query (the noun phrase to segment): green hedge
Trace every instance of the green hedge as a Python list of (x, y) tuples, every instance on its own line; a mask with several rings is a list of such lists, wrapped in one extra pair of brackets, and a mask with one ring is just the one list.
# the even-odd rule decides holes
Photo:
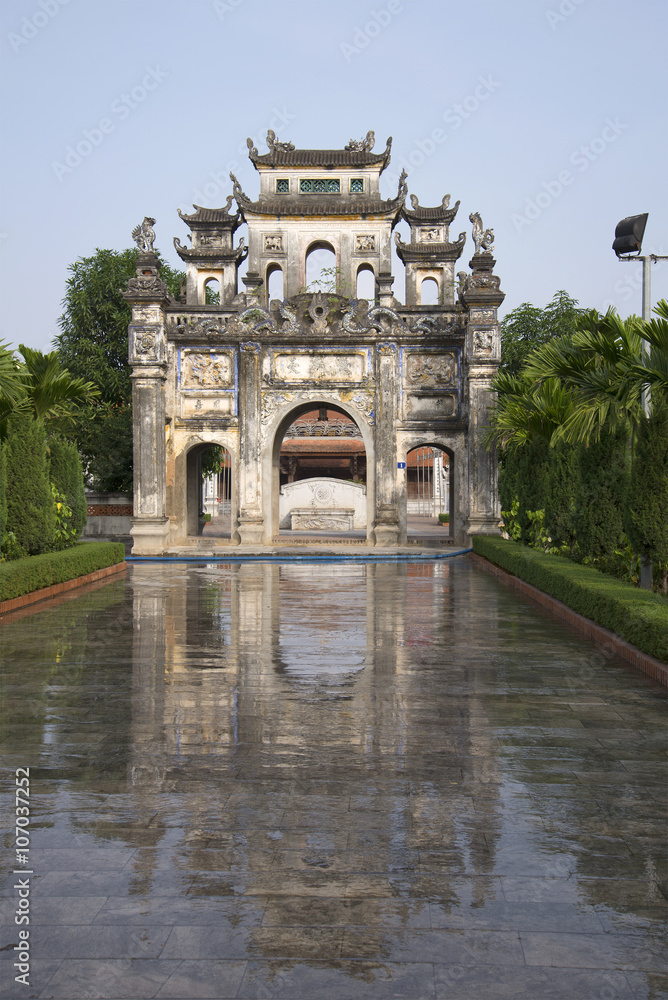
[(0, 564), (0, 601), (8, 600), (123, 562), (125, 557), (124, 544), (112, 542), (86, 542), (62, 551), (46, 553)]
[(632, 585), (604, 574), (592, 568), (494, 536), (473, 536), (473, 551), (505, 570), (562, 602), (576, 612), (614, 632), (646, 653), (668, 663), (668, 601), (660, 595), (637, 589)]

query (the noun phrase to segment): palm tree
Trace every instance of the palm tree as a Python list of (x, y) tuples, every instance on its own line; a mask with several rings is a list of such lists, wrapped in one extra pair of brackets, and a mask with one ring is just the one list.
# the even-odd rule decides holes
[(35, 419), (56, 420), (62, 423), (70, 421), (79, 411), (81, 407), (101, 395), (95, 384), (73, 376), (62, 366), (56, 351), (46, 354), (21, 344), (19, 349), (23, 357), (26, 375), (25, 390), (27, 402)]
[(27, 373), (16, 357), (12, 349), (5, 342), (0, 342), (0, 429), (9, 414), (20, 408), (22, 403), (25, 399), (25, 388), (27, 380)]

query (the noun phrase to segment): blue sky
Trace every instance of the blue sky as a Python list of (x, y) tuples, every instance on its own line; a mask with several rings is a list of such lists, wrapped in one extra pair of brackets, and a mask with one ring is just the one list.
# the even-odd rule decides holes
[[(641, 265), (617, 262), (611, 248), (615, 224), (626, 215), (650, 212), (643, 250), (668, 255), (668, 201), (666, 197), (667, 95), (665, 65), (668, 7), (662, 0), (376, 0), (91, 0), (5, 0), (0, 8), (3, 101), (0, 247), (6, 294), (0, 321), (0, 339), (47, 349), (56, 333), (69, 264), (100, 249), (132, 247), (131, 230), (146, 214), (156, 218), (157, 246), (171, 264), (180, 265), (171, 240), (187, 232), (175, 209), (189, 210), (193, 201), (217, 208), (231, 192), (230, 168), (251, 197), (258, 191), (257, 176), (246, 156), (247, 135), (263, 150), (267, 127), (299, 147), (338, 148), (374, 129), (377, 152), (393, 136), (392, 161), (384, 176), (383, 195), (394, 196), (401, 166), (409, 168), (409, 189), (425, 205), (437, 205), (446, 192), (462, 202), (450, 236), (466, 230), (470, 237), (460, 267), (471, 258), (469, 212), (480, 211), (485, 225), (495, 228), (497, 267), (506, 296), (502, 314), (527, 300), (542, 307), (563, 287), (584, 305), (602, 310), (612, 304), (624, 315), (641, 310)], [(668, 296), (668, 260), (652, 269), (652, 300)], [(395, 293), (402, 297), (401, 263), (395, 261)]]

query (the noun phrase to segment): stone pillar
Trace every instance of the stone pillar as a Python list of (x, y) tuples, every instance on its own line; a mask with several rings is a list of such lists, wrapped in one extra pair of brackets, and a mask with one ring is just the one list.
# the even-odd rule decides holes
[(245, 342), (240, 345), (239, 372), (239, 517), (238, 533), (242, 545), (262, 543), (264, 523), (262, 504), (261, 422), (260, 417), (261, 399), (260, 344), (253, 342)]
[(500, 331), (498, 321), (498, 308), (506, 296), (500, 290), (500, 279), (492, 273), (495, 261), (490, 252), (478, 251), (469, 263), (473, 273), (466, 278), (461, 298), (469, 312), (465, 348), (468, 367), (468, 462), (469, 496), (468, 534), (498, 534), (500, 513), (498, 498), (498, 475), (496, 450), (485, 447), (485, 437), (489, 422), (489, 409), (495, 396), (489, 385), (498, 371), (500, 361)]
[(378, 343), (377, 388), (375, 422), (376, 491), (375, 544), (379, 546), (390, 546), (398, 544), (400, 530), (398, 506), (396, 429), (396, 387), (398, 383), (397, 367), (397, 345), (393, 343)]
[(134, 542), (132, 551), (134, 555), (155, 555), (164, 553), (168, 543), (169, 521), (166, 515), (165, 408), (165, 383), (167, 375), (165, 332), (165, 308), (168, 303), (167, 287), (160, 277), (160, 263), (153, 252), (141, 252), (138, 256), (136, 277), (129, 280), (124, 297), (132, 306), (132, 320), (129, 326), (129, 360), (132, 367), (133, 450), (134, 454), (134, 513), (131, 531)]
[(379, 300), (379, 304), (391, 308), (397, 304), (392, 291), (392, 287), (394, 280), (394, 276), (388, 272), (380, 272), (377, 277), (377, 285)]

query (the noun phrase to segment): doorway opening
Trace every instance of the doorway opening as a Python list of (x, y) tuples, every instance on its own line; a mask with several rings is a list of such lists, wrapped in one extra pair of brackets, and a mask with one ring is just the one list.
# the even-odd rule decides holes
[(187, 456), (187, 510), (189, 535), (203, 535), (211, 537), (231, 537), (231, 527), (234, 514), (232, 500), (233, 494), (232, 457), (229, 451), (222, 446), (214, 444), (200, 444), (191, 449)]
[(409, 451), (406, 457), (406, 477), (407, 529), (408, 535), (431, 534), (435, 533), (447, 537), (454, 537), (454, 494), (453, 457), (447, 449), (437, 445), (422, 445)]

